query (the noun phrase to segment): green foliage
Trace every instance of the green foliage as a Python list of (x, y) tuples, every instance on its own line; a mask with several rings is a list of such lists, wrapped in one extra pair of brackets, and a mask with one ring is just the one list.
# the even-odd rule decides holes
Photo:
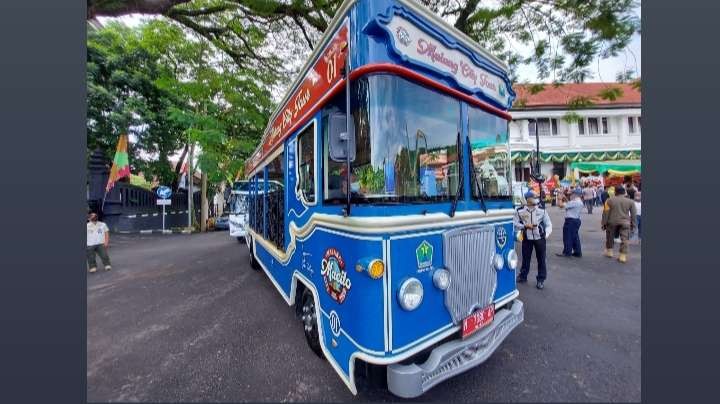
[(543, 84), (533, 84), (528, 87), (529, 92), (534, 95), (539, 93), (543, 91), (545, 89), (545, 85)]
[[(512, 70), (511, 77), (516, 77), (516, 68), (523, 64), (533, 64), (541, 81), (547, 79), (569, 82), (581, 82), (592, 76), (591, 63), (597, 58), (613, 57), (627, 47), (634, 34), (640, 32), (640, 21), (634, 10), (641, 5), (637, 0), (500, 0), (495, 1), (467, 0), (418, 0), (447, 21), (453, 21), (456, 27), (506, 62)], [(193, 0), (167, 0), (163, 1), (139, 0), (134, 2), (124, 2), (124, 12), (151, 12), (149, 3), (163, 3), (167, 7), (158, 7), (155, 12), (173, 19), (209, 41), (243, 68), (254, 68), (281, 79), (287, 76), (288, 68), (278, 60), (304, 60), (334, 15), (343, 0)], [(88, 8), (94, 11), (89, 15), (118, 14), (117, 8), (110, 5), (103, 7), (104, 2), (116, 0), (88, 0)]]
[(363, 192), (376, 193), (380, 193), (384, 191), (385, 185), (385, 172), (383, 168), (379, 167), (376, 169), (370, 164), (358, 168), (355, 173), (358, 179), (360, 187)]
[(586, 108), (595, 105), (590, 97), (582, 96), (576, 96), (578, 97), (571, 98), (568, 103), (568, 107), (570, 110), (577, 109)]
[(623, 95), (623, 91), (620, 87), (616, 87), (612, 86), (614, 87), (607, 87), (602, 89), (599, 94), (600, 98), (611, 101), (615, 101), (615, 100)]
[(569, 111), (563, 116), (563, 120), (568, 123), (576, 123), (581, 121), (582, 117), (577, 113), (573, 111)]
[(207, 174), (211, 186), (234, 177), (258, 142), (273, 106), (269, 89), (274, 83), (270, 75), (256, 74), (254, 70), (240, 67), (211, 42), (170, 21), (155, 19), (136, 28), (128, 28), (116, 23), (88, 33), (88, 148), (102, 147), (112, 157), (119, 133), (132, 133), (130, 147), (132, 171), (143, 170), (147, 178), (157, 175), (162, 183), (170, 184), (178, 179), (168, 158), (190, 142), (197, 144), (196, 153), (198, 167)]

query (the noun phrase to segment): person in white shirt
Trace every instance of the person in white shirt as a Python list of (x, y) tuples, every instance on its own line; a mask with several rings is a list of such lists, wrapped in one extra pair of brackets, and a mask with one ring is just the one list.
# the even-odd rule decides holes
[(522, 236), (522, 263), (520, 272), (516, 279), (517, 283), (526, 283), (529, 272), (531, 255), (534, 249), (536, 255), (538, 270), (536, 287), (539, 289), (544, 289), (544, 282), (547, 276), (546, 259), (546, 238), (549, 237), (552, 231), (552, 224), (549, 216), (546, 210), (538, 207), (538, 201), (536, 196), (533, 191), (528, 191), (525, 195), (526, 201), (526, 205), (517, 209), (513, 218), (514, 229), (521, 232)]
[(635, 203), (636, 209), (637, 233), (637, 238), (639, 243), (641, 240), (641, 192), (637, 191), (634, 196)]
[(97, 214), (93, 212), (89, 214), (89, 219), (87, 225), (87, 244), (86, 253), (89, 272), (94, 274), (96, 271), (96, 254), (100, 256), (101, 259), (106, 271), (110, 271), (111, 267), (110, 260), (106, 250), (109, 244), (109, 230), (106, 224), (98, 220)]

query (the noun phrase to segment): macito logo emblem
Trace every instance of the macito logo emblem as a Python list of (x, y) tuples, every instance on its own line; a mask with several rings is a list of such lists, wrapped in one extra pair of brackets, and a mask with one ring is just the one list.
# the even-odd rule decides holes
[(345, 270), (345, 263), (337, 249), (328, 247), (321, 262), (321, 276), (323, 277), (326, 291), (334, 300), (341, 304), (344, 302), (348, 292), (351, 288), (351, 282)]
[(433, 247), (430, 243), (425, 240), (423, 240), (417, 248), (416, 251), (416, 257), (419, 270), (420, 269), (428, 268), (432, 266)]
[(411, 43), (411, 39), (409, 34), (407, 30), (403, 27), (398, 27), (396, 31), (396, 36), (397, 34), (398, 40), (405, 46), (407, 46)]

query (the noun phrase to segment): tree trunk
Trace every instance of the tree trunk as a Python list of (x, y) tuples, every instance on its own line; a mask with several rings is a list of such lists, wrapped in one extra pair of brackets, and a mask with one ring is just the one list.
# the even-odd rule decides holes
[(201, 184), (201, 218), (200, 227), (202, 232), (207, 231), (208, 211), (207, 185), (207, 174), (204, 170), (201, 175), (202, 180)]
[(134, 13), (151, 14), (163, 14), (176, 5), (190, 2), (192, 0), (137, 0), (133, 1), (121, 0), (88, 0), (87, 5), (87, 19), (91, 19), (97, 16), (117, 16)]
[(189, 145), (186, 143), (184, 146), (183, 150), (175, 168), (175, 175), (172, 184), (172, 188), (175, 193), (178, 189), (179, 185), (180, 173), (182, 166), (189, 149)]

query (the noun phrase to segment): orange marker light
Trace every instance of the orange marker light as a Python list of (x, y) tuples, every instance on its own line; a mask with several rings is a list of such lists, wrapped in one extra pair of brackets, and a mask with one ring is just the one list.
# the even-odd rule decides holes
[(373, 260), (370, 264), (368, 268), (368, 273), (371, 278), (376, 279), (382, 278), (385, 269), (384, 267), (384, 263), (380, 260)]

